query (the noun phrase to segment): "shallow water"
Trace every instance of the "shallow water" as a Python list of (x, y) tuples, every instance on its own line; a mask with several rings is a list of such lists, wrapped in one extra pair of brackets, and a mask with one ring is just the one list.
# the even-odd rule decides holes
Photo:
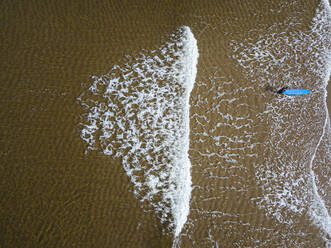
[(174, 231), (175, 236), (178, 236), (188, 216), (192, 182), (190, 172), (191, 164), (188, 157), (190, 128), (189, 121), (189, 97), (195, 82), (198, 54), (196, 41), (189, 27), (182, 27), (171, 37), (172, 41), (150, 54), (142, 54), (134, 58), (128, 58), (123, 67), (114, 66), (109, 74), (99, 77), (93, 77), (94, 83), (88, 90), (88, 95), (82, 94), (78, 99), (87, 111), (81, 134), (82, 139), (87, 142), (89, 150), (101, 149), (105, 155), (121, 158), (123, 167), (134, 186), (134, 193), (142, 201), (148, 201), (159, 215), (162, 222), (170, 222), (170, 226)]
[[(142, 1), (101, 2), (95, 3), (89, 1), (46, 3), (35, 1), (2, 4), (1, 101), (1, 211), (1, 246), (8, 247), (172, 247), (330, 247), (330, 156), (331, 142), (330, 121), (326, 103), (326, 88), (330, 75), (330, 45), (331, 35), (329, 2), (323, 1), (177, 1), (156, 2)], [(311, 95), (295, 97), (276, 95), (266, 89), (279, 87), (310, 88)]]

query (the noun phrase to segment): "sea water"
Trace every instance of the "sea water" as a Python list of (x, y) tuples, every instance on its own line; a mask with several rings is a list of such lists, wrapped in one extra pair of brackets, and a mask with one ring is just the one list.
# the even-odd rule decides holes
[[(263, 190), (264, 197), (258, 201), (258, 206), (265, 209), (279, 221), (290, 225), (295, 223), (289, 212), (295, 213), (293, 217), (307, 213), (311, 218), (312, 222), (321, 228), (322, 236), (328, 241), (331, 235), (330, 198), (326, 196), (330, 190), (330, 179), (325, 178), (324, 183), (317, 184), (320, 177), (330, 176), (330, 130), (329, 115), (326, 103), (326, 87), (330, 78), (331, 44), (331, 10), (328, 1), (321, 1), (308, 31), (304, 32), (293, 32), (283, 29), (283, 33), (274, 32), (278, 24), (271, 26), (267, 32), (261, 35), (258, 42), (245, 44), (243, 51), (236, 56), (242, 67), (246, 69), (250, 76), (254, 75), (261, 84), (279, 84), (279, 81), (291, 88), (310, 88), (313, 92), (310, 96), (298, 98), (292, 97), (284, 97), (276, 98), (267, 105), (266, 110), (262, 115), (267, 115), (267, 119), (271, 126), (269, 139), (264, 144), (270, 151), (271, 155), (267, 156), (264, 163), (255, 165), (256, 169), (256, 177), (259, 185)], [(289, 29), (297, 24), (294, 19), (288, 19), (283, 21)], [(323, 163), (317, 162), (322, 159)], [(289, 65), (293, 65), (292, 69)]]
[[(307, 88), (312, 89), (313, 93), (307, 97), (277, 97), (267, 104), (266, 110), (262, 114), (271, 126), (268, 137), (264, 144), (268, 149), (268, 153), (263, 162), (255, 165), (256, 179), (264, 195), (257, 201), (257, 205), (280, 222), (290, 226), (296, 224), (298, 216), (307, 214), (313, 223), (319, 227), (326, 246), (330, 246), (331, 227), (330, 208), (330, 177), (331, 173), (330, 162), (330, 121), (326, 101), (327, 92), (326, 87), (330, 78), (331, 58), (331, 10), (328, 1), (322, 0), (308, 30), (299, 32), (290, 30), (300, 23), (294, 16), (268, 27), (266, 33), (260, 34), (257, 42), (247, 42), (234, 45), (234, 56), (245, 71), (248, 78), (253, 77), (254, 81), (264, 86), (273, 85), (283, 85), (292, 88)], [(279, 33), (279, 26), (283, 27)]]
[(94, 82), (88, 90), (88, 95), (80, 96), (80, 101), (87, 111), (86, 120), (82, 125), (81, 137), (88, 145), (88, 149), (100, 149), (107, 155), (121, 158), (123, 166), (126, 172), (134, 186), (134, 194), (142, 201), (147, 201), (159, 215), (161, 222), (168, 222), (173, 231), (175, 236), (178, 236), (189, 214), (189, 204), (191, 192), (191, 176), (190, 172), (191, 164), (188, 156), (189, 144), (189, 97), (195, 81), (198, 55), (197, 43), (189, 27), (182, 27), (173, 34), (168, 42), (157, 50), (144, 52), (134, 57), (130, 57), (121, 65), (114, 65), (108, 74), (93, 77)]
[[(209, 246), (216, 247), (231, 243), (235, 247), (249, 246), (256, 247), (266, 247), (273, 245), (295, 247), (305, 247), (315, 242), (305, 238), (312, 233), (305, 227), (315, 226), (319, 232), (318, 236), (330, 247), (330, 160), (331, 138), (329, 115), (326, 104), (326, 88), (330, 75), (330, 7), (327, 1), (322, 0), (308, 29), (301, 28), (300, 15), (293, 13), (271, 25), (258, 25), (253, 29), (238, 35), (229, 42), (230, 57), (236, 62), (235, 71), (222, 71), (222, 65), (200, 69), (197, 74), (198, 80), (194, 83), (197, 71), (197, 42), (188, 26), (181, 28), (172, 35), (167, 43), (158, 49), (127, 57), (124, 62), (113, 66), (109, 73), (93, 77), (93, 85), (78, 99), (87, 112), (83, 117), (81, 136), (91, 150), (98, 150), (111, 157), (122, 158), (122, 164), (134, 187), (134, 193), (139, 200), (147, 202), (157, 212), (161, 222), (168, 224), (176, 239), (174, 246), (193, 247)], [(265, 89), (280, 86), (311, 89), (312, 93), (304, 97), (281, 96), (275, 95)], [(252, 216), (264, 215), (269, 220), (261, 224)], [(204, 29), (195, 28), (202, 40)], [(195, 174), (196, 181), (191, 182), (191, 171)], [(280, 5), (283, 11), (291, 4)], [(200, 57), (205, 52), (200, 50)]]
[[(287, 10), (287, 18), (277, 19), (270, 25), (258, 24), (253, 28), (238, 34), (228, 43), (232, 50), (230, 55), (237, 64), (232, 71), (227, 71), (217, 64), (207, 70), (200, 69), (192, 98), (191, 143), (193, 167), (193, 173), (200, 175), (193, 179), (193, 199), (186, 229), (182, 236), (181, 245), (185, 247), (311, 247), (330, 246), (330, 163), (330, 130), (329, 115), (326, 103), (326, 88), (330, 75), (330, 48), (331, 33), (330, 6), (327, 1), (321, 1), (308, 27), (303, 26), (300, 12)], [(280, 88), (285, 86), (292, 88), (307, 88), (312, 90), (311, 95), (295, 97), (278, 95), (268, 90), (270, 88)], [(280, 12), (296, 2), (287, 3), (283, 2), (279, 9), (273, 9), (269, 12)], [(220, 27), (214, 26), (210, 32), (220, 32)], [(204, 56), (204, 50), (200, 48), (200, 57)], [(221, 36), (213, 35), (222, 40)]]

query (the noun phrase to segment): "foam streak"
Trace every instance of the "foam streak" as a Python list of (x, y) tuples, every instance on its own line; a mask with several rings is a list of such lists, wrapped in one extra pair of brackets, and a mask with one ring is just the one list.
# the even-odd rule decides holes
[[(323, 52), (322, 56), (324, 61), (325, 68), (324, 77), (323, 83), (325, 87), (324, 100), (325, 117), (325, 121), (323, 127), (323, 132), (319, 140), (313, 155), (310, 162), (310, 172), (312, 181), (312, 185), (314, 196), (314, 200), (310, 208), (310, 214), (313, 218), (317, 225), (321, 226), (324, 231), (331, 237), (331, 219), (327, 209), (324, 201), (319, 194), (315, 179), (316, 176), (313, 170), (313, 164), (319, 147), (322, 141), (325, 136), (328, 126), (329, 120), (329, 114), (327, 106), (327, 92), (326, 88), (330, 77), (331, 65), (331, 51), (328, 45)], [(320, 30), (321, 24), (324, 21), (329, 24), (331, 20), (331, 9), (329, 4), (327, 0), (322, 0), (320, 8), (322, 9), (324, 18), (326, 18), (326, 20), (319, 20), (320, 14), (315, 17), (313, 27), (313, 31), (317, 33), (319, 32), (323, 32), (323, 30)], [(326, 34), (330, 40), (331, 34), (329, 30)]]

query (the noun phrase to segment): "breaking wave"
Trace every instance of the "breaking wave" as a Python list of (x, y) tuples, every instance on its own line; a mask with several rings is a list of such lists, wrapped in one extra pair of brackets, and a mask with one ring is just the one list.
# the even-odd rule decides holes
[(93, 76), (93, 84), (78, 99), (87, 111), (82, 124), (81, 137), (88, 145), (88, 150), (100, 150), (106, 155), (122, 158), (122, 164), (134, 187), (134, 192), (139, 200), (148, 202), (157, 213), (163, 223), (170, 223), (169, 227), (174, 231), (174, 235), (178, 236), (186, 221), (189, 213), (189, 204), (191, 193), (191, 165), (188, 154), (189, 146), (189, 97), (194, 84), (197, 71), (198, 52), (197, 43), (189, 27), (182, 27), (175, 32), (167, 43), (155, 51), (146, 51), (134, 57), (127, 57), (125, 62), (120, 65), (114, 65), (110, 73), (100, 76)]

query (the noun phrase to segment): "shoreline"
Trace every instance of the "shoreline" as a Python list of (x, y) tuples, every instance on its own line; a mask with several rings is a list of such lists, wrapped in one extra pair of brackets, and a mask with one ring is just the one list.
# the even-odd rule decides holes
[(328, 81), (328, 84), (326, 88), (327, 92), (327, 99), (326, 97), (328, 112), (329, 110), (329, 116), (331, 120), (330, 108), (331, 110), (331, 87), (330, 78)]

